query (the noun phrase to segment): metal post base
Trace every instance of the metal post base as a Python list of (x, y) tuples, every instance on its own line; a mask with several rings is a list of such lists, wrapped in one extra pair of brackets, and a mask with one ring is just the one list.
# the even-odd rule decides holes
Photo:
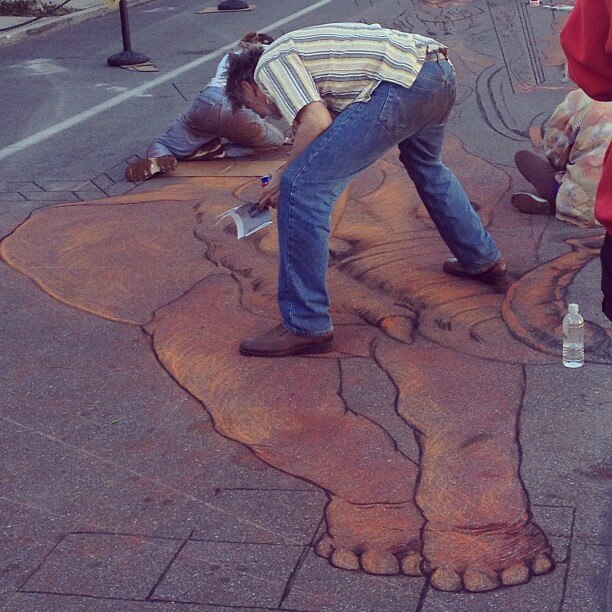
[(149, 61), (149, 56), (138, 52), (130, 51), (123, 51), (107, 58), (108, 65), (113, 66), (119, 66), (139, 64)]

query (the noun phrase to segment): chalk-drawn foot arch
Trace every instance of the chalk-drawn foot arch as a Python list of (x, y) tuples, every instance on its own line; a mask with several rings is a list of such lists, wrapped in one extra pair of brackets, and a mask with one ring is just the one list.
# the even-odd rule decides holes
[(327, 558), (334, 567), (351, 570), (362, 569), (370, 574), (391, 575), (401, 573), (414, 576), (423, 575), (420, 568), (421, 556), (420, 551), (421, 547), (420, 534), (422, 518), (412, 501), (400, 503), (355, 504), (332, 495), (326, 509), (327, 530), (317, 543), (315, 550), (319, 556)]

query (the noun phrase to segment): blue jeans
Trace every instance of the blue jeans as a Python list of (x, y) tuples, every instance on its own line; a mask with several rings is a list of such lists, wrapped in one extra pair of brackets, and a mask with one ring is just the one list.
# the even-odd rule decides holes
[(206, 87), (191, 104), (190, 108), (147, 148), (147, 157), (152, 158), (168, 155), (173, 155), (179, 159), (183, 159), (192, 155), (202, 146), (217, 137), (223, 140), (226, 157), (239, 157), (256, 153), (263, 150), (281, 147), (284, 140), (284, 134), (277, 128), (261, 118), (254, 112), (245, 108), (233, 114), (229, 101), (220, 87)]
[(329, 300), (326, 283), (331, 213), (334, 203), (356, 174), (374, 162), (395, 145), (399, 146), (400, 158), (440, 234), (451, 251), (468, 271), (476, 273), (487, 269), (500, 257), (500, 253), (472, 206), (457, 178), (442, 162), (440, 157), (445, 131), (445, 124), (455, 101), (455, 73), (449, 61), (441, 60), (424, 64), (414, 84), (408, 88), (384, 81), (377, 87), (368, 101), (354, 103), (338, 115), (330, 127), (311, 143), (287, 168), (282, 175), (278, 214), (280, 264), (279, 273), (278, 300), (284, 326), (295, 334), (309, 336), (327, 335), (334, 328), (328, 312)]

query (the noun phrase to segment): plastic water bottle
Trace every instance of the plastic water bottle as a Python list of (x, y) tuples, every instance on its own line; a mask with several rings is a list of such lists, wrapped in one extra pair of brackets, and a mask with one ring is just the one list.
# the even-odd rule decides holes
[(570, 368), (575, 368), (582, 367), (584, 363), (584, 319), (579, 313), (577, 304), (569, 304), (567, 313), (563, 320), (563, 366)]

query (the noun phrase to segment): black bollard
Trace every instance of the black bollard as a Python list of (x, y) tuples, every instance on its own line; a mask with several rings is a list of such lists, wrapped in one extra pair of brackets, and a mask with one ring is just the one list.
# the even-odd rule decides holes
[(127, 0), (119, 0), (119, 6), (123, 46), (123, 51), (107, 58), (107, 63), (111, 66), (119, 66), (139, 64), (149, 61), (149, 56), (138, 52), (132, 51), (130, 37), (129, 22), (127, 8)]
[(224, 0), (219, 3), (217, 7), (219, 11), (230, 10), (244, 10), (249, 8), (249, 5), (243, 0)]

